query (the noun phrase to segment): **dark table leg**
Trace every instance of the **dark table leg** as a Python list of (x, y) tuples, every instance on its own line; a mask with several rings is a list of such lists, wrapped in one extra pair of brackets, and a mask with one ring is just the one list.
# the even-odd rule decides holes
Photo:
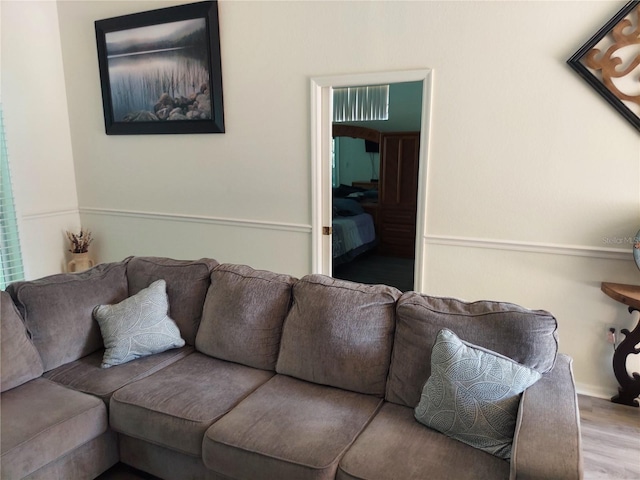
[[(631, 333), (628, 329), (622, 329), (621, 332), (626, 337), (617, 347), (613, 356), (613, 367), (614, 373), (619, 384), (618, 394), (610, 399), (615, 403), (637, 407), (639, 406), (638, 396), (640, 396), (640, 374), (634, 371), (631, 376), (627, 373), (626, 360), (629, 354), (640, 354), (640, 349), (635, 347), (640, 341), (640, 320)], [(632, 307), (629, 307), (629, 312), (640, 311)]]

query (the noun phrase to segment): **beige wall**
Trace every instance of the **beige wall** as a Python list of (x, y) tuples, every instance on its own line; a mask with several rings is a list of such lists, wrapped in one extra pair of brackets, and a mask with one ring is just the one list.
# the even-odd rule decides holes
[[(58, 10), (65, 85), (52, 86), (61, 98), (66, 94), (81, 219), (97, 236), (95, 252), (103, 262), (134, 254), (165, 255), (187, 258), (205, 256), (303, 276), (310, 268), (310, 78), (316, 76), (432, 68), (435, 76), (427, 196), (424, 281), (428, 293), (474, 299), (487, 298), (511, 301), (555, 312), (560, 324), (561, 351), (574, 356), (576, 379), (582, 392), (606, 396), (614, 394), (616, 383), (610, 368), (611, 348), (605, 341), (608, 326), (629, 327), (627, 311), (598, 291), (601, 280), (639, 283), (640, 274), (632, 263), (630, 243), (615, 243), (633, 236), (640, 225), (640, 143), (638, 133), (565, 64), (566, 59), (625, 2), (220, 2), (220, 16), (226, 133), (222, 135), (105, 136), (93, 25), (94, 20), (172, 5), (180, 2), (58, 1)], [(17, 36), (22, 26), (7, 25)], [(58, 160), (62, 172), (67, 163)]]
[(11, 1), (1, 0), (0, 4), (1, 78), (0, 98), (3, 104), (7, 148), (12, 172), (26, 276), (33, 278), (61, 271), (68, 260), (65, 230), (78, 228), (80, 223), (65, 84), (56, 3), (51, 1)]

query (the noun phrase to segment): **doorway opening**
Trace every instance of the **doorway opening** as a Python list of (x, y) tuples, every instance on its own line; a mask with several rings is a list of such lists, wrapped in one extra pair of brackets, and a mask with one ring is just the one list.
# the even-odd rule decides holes
[[(366, 283), (386, 283), (403, 290), (421, 290), (424, 244), (427, 180), (427, 157), (429, 142), (432, 70), (412, 71), (316, 78), (312, 79), (312, 210), (313, 214), (312, 237), (312, 268), (314, 272)], [(391, 94), (389, 100), (389, 114), (391, 122), (363, 122), (333, 123), (333, 88), (389, 84), (391, 89), (397, 88), (396, 95)], [(361, 224), (360, 217), (368, 217), (375, 233), (372, 239), (370, 226)], [(415, 93), (403, 96), (397, 93), (404, 89)], [(414, 113), (401, 115), (403, 108)]]

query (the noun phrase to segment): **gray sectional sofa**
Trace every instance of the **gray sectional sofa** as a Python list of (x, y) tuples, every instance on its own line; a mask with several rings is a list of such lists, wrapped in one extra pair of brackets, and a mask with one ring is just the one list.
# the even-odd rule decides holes
[[(391, 287), (357, 284), (318, 275), (295, 277), (210, 260), (184, 261), (151, 257), (133, 257), (117, 263), (102, 264), (80, 274), (61, 274), (12, 284), (1, 295), (2, 318), (1, 471), (2, 479), (93, 479), (119, 461), (164, 479), (309, 480), (514, 479), (576, 479), (582, 477), (579, 417), (570, 358), (557, 353), (557, 324), (549, 313), (498, 302), (469, 302), (399, 291)], [(525, 390), (520, 399), (510, 457), (507, 461), (417, 422), (414, 412), (431, 372), (434, 340), (446, 328), (464, 340), (540, 372), (542, 378)], [(92, 314), (97, 305), (117, 304), (160, 279), (165, 280), (171, 318), (178, 327), (186, 345), (108, 368), (101, 368), (104, 348), (100, 329)]]

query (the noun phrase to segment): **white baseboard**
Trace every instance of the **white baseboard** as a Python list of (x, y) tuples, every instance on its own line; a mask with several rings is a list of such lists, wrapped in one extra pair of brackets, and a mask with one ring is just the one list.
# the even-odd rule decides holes
[(597, 398), (607, 399), (608, 400), (616, 394), (618, 390), (591, 385), (576, 382), (576, 390), (578, 394), (589, 396)]

